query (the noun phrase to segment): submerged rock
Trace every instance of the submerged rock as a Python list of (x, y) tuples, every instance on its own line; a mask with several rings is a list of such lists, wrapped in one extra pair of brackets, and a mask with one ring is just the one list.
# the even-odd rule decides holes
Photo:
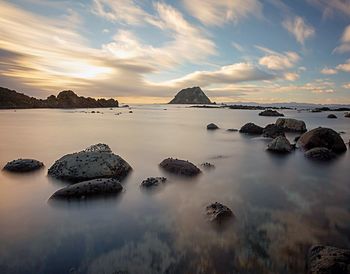
[(298, 132), (306, 132), (306, 125), (304, 121), (294, 119), (290, 118), (278, 118), (275, 124), (280, 127), (284, 128), (285, 131)]
[(336, 153), (343, 152), (347, 150), (346, 146), (343, 140), (339, 134), (335, 131), (329, 128), (318, 127), (303, 134), (298, 141), (298, 142), (305, 150), (309, 150), (316, 147), (323, 147), (327, 148)]
[(327, 117), (327, 118), (332, 119), (337, 119), (337, 116), (333, 114), (329, 114)]
[(308, 274), (350, 274), (350, 250), (345, 249), (341, 249), (334, 247), (329, 246), (315, 245), (310, 248), (308, 254)]
[(278, 136), (268, 144), (267, 149), (267, 150), (275, 152), (283, 153), (287, 153), (291, 151), (292, 149), (292, 147), (290, 143), (286, 137), (282, 136)]
[(229, 218), (233, 217), (233, 214), (231, 210), (226, 206), (218, 202), (216, 202), (211, 204), (206, 207), (206, 214), (207, 214), (210, 221), (215, 222), (221, 223)]
[(335, 153), (334, 153), (330, 150), (328, 148), (322, 147), (315, 147), (317, 148), (313, 148), (305, 152), (305, 155), (306, 157), (311, 159), (325, 161), (330, 160), (336, 157)]
[(285, 136), (284, 129), (281, 127), (274, 124), (268, 124), (263, 130), (263, 136), (266, 137), (271, 138), (275, 138), (279, 136)]
[(7, 171), (14, 172), (28, 172), (36, 170), (41, 168), (45, 166), (44, 165), (42, 162), (32, 159), (16, 159), (18, 160), (14, 160), (7, 163), (3, 169)]
[[(107, 151), (91, 151), (89, 150), (102, 147), (97, 145), (87, 148), (88, 151), (83, 151), (65, 155), (53, 164), (48, 171), (48, 175), (60, 179), (75, 182), (83, 181), (100, 178), (114, 178), (121, 180), (132, 170), (131, 166), (123, 159), (119, 156)], [(106, 146), (102, 148), (108, 150)]]
[(263, 133), (263, 128), (253, 123), (248, 123), (244, 125), (243, 125), (239, 131), (241, 133), (251, 134), (255, 135), (259, 135)]
[(166, 182), (166, 177), (151, 177), (147, 178), (148, 179), (142, 181), (141, 186), (141, 187), (145, 187), (149, 188), (150, 187), (154, 187), (162, 184)]
[(227, 129), (227, 131), (232, 132), (237, 132), (240, 130), (233, 128), (229, 128), (231, 129)]
[(266, 110), (265, 110), (259, 113), (259, 116), (271, 116), (278, 117), (278, 116), (282, 117), (285, 115), (283, 114), (278, 112), (278, 111), (270, 109)]
[(208, 162), (205, 162), (201, 164), (201, 168), (202, 167), (206, 169), (211, 169), (215, 168), (215, 165)]
[(115, 195), (122, 191), (123, 187), (118, 180), (109, 178), (110, 179), (96, 179), (85, 181), (68, 186), (61, 189), (57, 191), (52, 195), (50, 199), (77, 199), (97, 197), (100, 196)]
[(169, 172), (172, 173), (179, 175), (189, 176), (193, 176), (197, 175), (201, 172), (199, 168), (197, 167), (192, 163), (188, 161), (171, 158), (167, 158), (160, 163), (160, 167)]
[(207, 130), (215, 130), (220, 128), (216, 125), (217, 124), (212, 123), (211, 123), (207, 125)]

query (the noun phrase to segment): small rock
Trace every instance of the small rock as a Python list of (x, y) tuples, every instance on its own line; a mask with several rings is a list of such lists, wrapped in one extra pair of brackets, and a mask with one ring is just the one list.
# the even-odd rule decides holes
[(240, 130), (233, 128), (229, 128), (231, 129), (227, 129), (227, 131), (232, 132), (237, 132)]
[(285, 136), (284, 129), (281, 127), (274, 124), (268, 124), (263, 130), (263, 136), (269, 138), (275, 138), (279, 136)]
[(327, 161), (332, 159), (336, 157), (335, 153), (334, 153), (330, 150), (328, 148), (322, 147), (315, 147), (305, 152), (305, 156), (308, 158), (316, 160)]
[(350, 118), (350, 113), (345, 113), (344, 117), (346, 118)]
[(7, 171), (14, 172), (28, 172), (36, 170), (41, 168), (45, 166), (44, 165), (42, 162), (32, 159), (18, 159), (7, 163), (3, 169)]
[(164, 177), (151, 177), (147, 178), (148, 179), (142, 181), (141, 186), (142, 187), (154, 187), (162, 184), (166, 182), (167, 179)]
[(216, 202), (211, 204), (206, 207), (206, 214), (207, 214), (210, 221), (212, 222), (216, 222), (220, 223), (228, 219), (229, 218), (233, 217), (233, 214), (231, 210), (226, 206), (220, 203)]
[(211, 169), (215, 168), (215, 165), (208, 162), (205, 162), (201, 164), (202, 167), (206, 169)]
[(332, 119), (337, 119), (337, 116), (333, 114), (329, 114), (327, 117), (327, 118)]
[(134, 112), (130, 110), (129, 113), (133, 113)]
[(265, 110), (259, 113), (259, 116), (270, 116), (279, 117), (277, 116), (283, 117), (284, 115), (284, 114), (277, 112), (279, 111), (269, 109), (267, 110)]
[(173, 173), (179, 175), (189, 176), (193, 176), (197, 175), (201, 173), (200, 169), (190, 162), (189, 161), (176, 159), (171, 158), (167, 158), (160, 163), (160, 167), (161, 167), (168, 172)]
[(278, 136), (270, 143), (268, 145), (267, 150), (275, 152), (284, 153), (286, 153), (291, 152), (292, 148), (291, 144), (290, 143), (286, 137), (282, 136)]
[(220, 128), (216, 125), (217, 124), (212, 123), (211, 123), (207, 125), (207, 130), (215, 130)]
[(306, 125), (304, 121), (288, 118), (278, 118), (275, 124), (278, 126), (282, 127), (285, 131), (298, 132), (306, 132)]
[(241, 133), (251, 134), (255, 135), (259, 135), (263, 133), (263, 128), (253, 123), (248, 123), (241, 127), (242, 128), (238, 131)]

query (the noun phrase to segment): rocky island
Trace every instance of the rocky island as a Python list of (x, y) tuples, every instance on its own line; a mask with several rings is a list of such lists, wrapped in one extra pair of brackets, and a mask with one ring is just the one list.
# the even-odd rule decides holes
[(42, 108), (97, 108), (118, 107), (118, 101), (114, 99), (96, 99), (88, 97), (79, 96), (70, 90), (61, 91), (57, 96), (51, 95), (45, 99), (39, 99), (32, 97), (30, 97), (22, 93), (18, 93), (17, 91), (8, 89), (6, 88), (0, 87), (0, 109), (19, 109)]
[(213, 104), (210, 100), (202, 90), (200, 87), (191, 87), (193, 88), (189, 88), (183, 89), (177, 93), (173, 99), (168, 103), (170, 104)]

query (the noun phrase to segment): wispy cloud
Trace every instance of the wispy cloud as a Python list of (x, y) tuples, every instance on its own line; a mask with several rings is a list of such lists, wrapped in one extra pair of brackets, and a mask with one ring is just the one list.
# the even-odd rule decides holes
[(264, 47), (259, 46), (255, 46), (259, 49), (266, 53), (267, 54), (263, 57), (259, 59), (259, 64), (264, 66), (271, 70), (283, 70), (294, 67), (299, 60), (300, 60), (300, 56), (295, 52), (287, 51), (289, 52), (280, 53), (271, 50)]
[(294, 18), (288, 18), (282, 22), (283, 26), (283, 27), (289, 31), (301, 45), (304, 45), (306, 40), (314, 36), (315, 34), (315, 29), (309, 24), (303, 18), (299, 16), (295, 16)]
[(321, 9), (324, 18), (333, 17), (335, 13), (337, 13), (342, 14), (346, 16), (350, 16), (350, 5), (348, 0), (308, 0), (309, 3)]
[[(333, 51), (333, 52), (340, 53), (350, 52), (350, 25), (348, 25), (345, 29), (343, 33), (342, 37), (340, 41), (340, 45), (336, 47)], [(349, 4), (350, 6), (350, 3)]]
[(323, 74), (328, 75), (332, 75), (337, 74), (338, 71), (336, 69), (332, 68), (324, 67), (326, 68), (323, 68), (320, 72)]

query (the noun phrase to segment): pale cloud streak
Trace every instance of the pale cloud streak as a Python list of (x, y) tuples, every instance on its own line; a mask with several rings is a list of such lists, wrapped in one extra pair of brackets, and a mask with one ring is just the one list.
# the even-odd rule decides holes
[(324, 68), (320, 71), (320, 72), (325, 75), (332, 75), (337, 74), (338, 71), (335, 69), (326, 67)]
[(288, 69), (294, 67), (299, 60), (300, 60), (300, 56), (295, 52), (287, 51), (289, 52), (280, 53), (271, 50), (260, 46), (255, 47), (259, 49), (266, 53), (267, 54), (263, 57), (259, 59), (259, 64), (266, 67), (271, 70), (283, 70)]
[[(340, 41), (341, 42), (339, 46), (338, 46), (332, 51), (338, 53), (343, 53), (350, 52), (350, 25), (348, 25), (345, 29), (343, 33), (342, 37)], [(349, 4), (350, 6), (350, 3)]]
[(288, 18), (284, 20), (282, 24), (284, 28), (290, 32), (301, 45), (304, 45), (305, 41), (306, 40), (314, 36), (315, 34), (315, 29), (309, 24), (303, 18), (299, 16), (295, 16), (294, 18)]

